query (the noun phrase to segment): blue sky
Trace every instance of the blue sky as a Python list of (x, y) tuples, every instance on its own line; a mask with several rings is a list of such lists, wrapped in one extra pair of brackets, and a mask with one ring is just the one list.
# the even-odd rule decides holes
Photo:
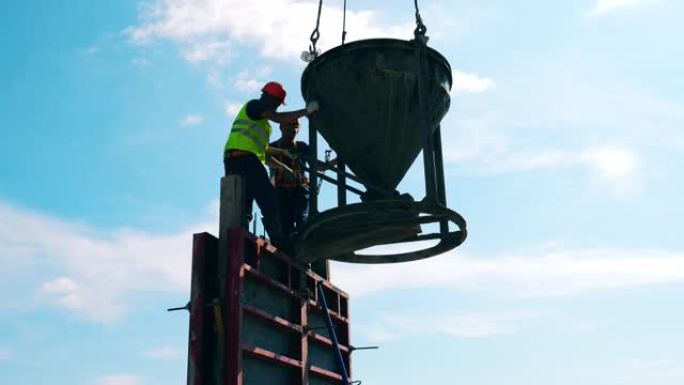
[[(454, 71), (451, 110), (442, 124), (449, 206), (467, 217), (470, 235), (463, 247), (429, 260), (393, 266), (333, 265), (333, 281), (352, 295), (353, 344), (381, 344), (381, 350), (354, 353), (354, 377), (368, 384), (639, 384), (678, 385), (684, 383), (684, 313), (679, 305), (684, 291), (684, 242), (681, 236), (684, 133), (684, 46), (679, 41), (684, 4), (673, 0), (489, 1), (424, 1), (419, 4), (432, 46), (448, 58)], [(221, 153), (233, 113), (268, 80), (280, 80), (288, 91), (288, 107), (304, 106), (298, 88), (304, 63), (299, 60), (315, 22), (316, 1), (263, 0), (258, 2), (166, 0), (99, 2), (65, 2), (29, 1), (8, 3), (1, 14), (3, 59), (0, 63), (0, 131), (0, 287), (5, 294), (0, 302), (0, 384), (152, 385), (185, 383), (187, 314), (165, 312), (165, 308), (187, 303), (192, 232), (216, 232)], [(371, 37), (410, 37), (413, 30), (413, 2), (350, 1), (347, 17), (348, 41)], [(320, 45), (324, 51), (339, 44), (342, 0), (324, 2)], [(420, 168), (411, 169), (399, 189), (422, 197)], [(323, 206), (330, 205), (334, 191), (328, 187), (322, 191)]]

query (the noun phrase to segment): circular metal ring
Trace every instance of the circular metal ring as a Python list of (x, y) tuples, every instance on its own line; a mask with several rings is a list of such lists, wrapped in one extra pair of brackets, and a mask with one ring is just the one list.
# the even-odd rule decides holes
[[(369, 202), (357, 203), (325, 211), (310, 219), (296, 237), (297, 257), (305, 261), (327, 259), (355, 263), (392, 263), (412, 261), (431, 257), (445, 252), (462, 244), (467, 236), (466, 222), (463, 217), (454, 211), (436, 203), (393, 200), (384, 200)], [(380, 255), (372, 254), (358, 254), (357, 251), (374, 246), (422, 241), (423, 240), (439, 240), (437, 244), (424, 249), (400, 253)], [(434, 234), (418, 235), (421, 224), (444, 223), (452, 222), (458, 229), (454, 231), (445, 230)]]

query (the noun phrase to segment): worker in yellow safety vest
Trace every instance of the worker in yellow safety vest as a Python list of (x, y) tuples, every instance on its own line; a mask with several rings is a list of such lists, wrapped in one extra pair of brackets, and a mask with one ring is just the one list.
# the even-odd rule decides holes
[(264, 226), (273, 244), (287, 251), (292, 251), (290, 239), (283, 231), (274, 188), (270, 181), (264, 165), (267, 155), (276, 153), (288, 155), (293, 158), (297, 156), (286, 151), (280, 151), (269, 147), (269, 140), (272, 129), (269, 121), (280, 123), (287, 123), (296, 122), (298, 118), (310, 115), (318, 110), (318, 102), (310, 101), (304, 109), (287, 112), (277, 112), (278, 107), (285, 102), (286, 92), (280, 83), (272, 81), (267, 83), (262, 89), (261, 98), (251, 100), (244, 104), (233, 121), (232, 127), (224, 149), (224, 163), (225, 175), (241, 175), (246, 187), (245, 204), (245, 213), (251, 215), (253, 202), (255, 199), (262, 213)]

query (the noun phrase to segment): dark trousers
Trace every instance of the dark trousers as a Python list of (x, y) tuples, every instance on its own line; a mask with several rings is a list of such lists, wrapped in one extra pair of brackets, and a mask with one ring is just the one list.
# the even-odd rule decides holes
[(245, 185), (245, 213), (251, 215), (255, 199), (262, 213), (264, 227), (275, 244), (281, 247), (287, 241), (281, 226), (280, 214), (277, 206), (275, 189), (271, 183), (265, 168), (256, 156), (246, 156), (230, 157), (224, 156), (224, 165), (225, 175), (240, 175)]
[(276, 194), (277, 204), (280, 210), (281, 224), (281, 228), (286, 235), (292, 235), (296, 228), (302, 225), (308, 219), (309, 205), (309, 194), (308, 189), (302, 186), (292, 188), (286, 187), (276, 187)]

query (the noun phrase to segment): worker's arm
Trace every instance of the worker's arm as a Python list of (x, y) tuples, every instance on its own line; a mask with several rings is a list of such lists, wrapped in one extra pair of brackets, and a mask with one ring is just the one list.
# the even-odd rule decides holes
[(276, 147), (273, 147), (270, 145), (266, 148), (265, 152), (268, 159), (269, 158), (272, 156), (277, 155), (281, 153), (281, 149)]
[(289, 167), (283, 163), (277, 160), (276, 158), (268, 157), (266, 160), (266, 164), (270, 169), (277, 170), (281, 170), (286, 172), (290, 174), (294, 174), (294, 171)]
[(271, 121), (278, 123), (291, 123), (296, 122), (299, 118), (303, 116), (307, 116), (308, 114), (306, 109), (299, 110), (287, 112), (267, 111), (264, 112), (263, 117), (268, 119)]
[(296, 159), (297, 155), (294, 153), (288, 150), (275, 147), (269, 145), (266, 149), (266, 155), (270, 157), (270, 156), (279, 155), (283, 155), (291, 159)]
[(317, 101), (312, 101), (307, 104), (305, 109), (287, 112), (278, 112), (274, 110), (264, 111), (263, 117), (277, 123), (292, 123), (297, 121), (301, 117), (310, 115), (317, 111), (319, 107)]

